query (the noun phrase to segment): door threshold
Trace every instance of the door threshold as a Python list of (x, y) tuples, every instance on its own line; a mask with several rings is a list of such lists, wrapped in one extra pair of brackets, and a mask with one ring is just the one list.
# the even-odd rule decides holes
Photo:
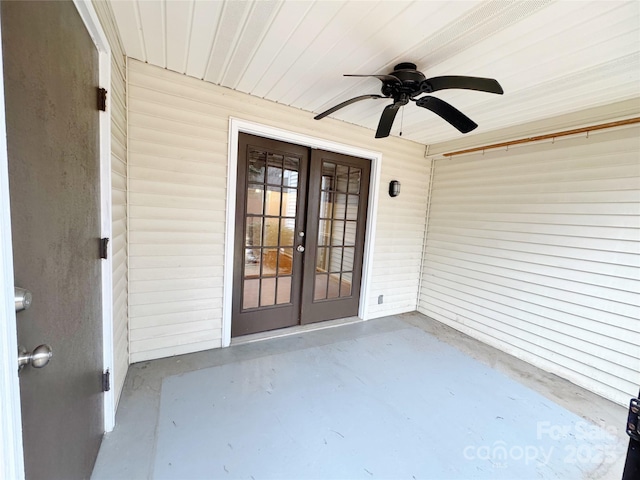
[(316, 331), (331, 328), (362, 322), (363, 320), (356, 316), (339, 319), (319, 322), (303, 325), (299, 325), (291, 327), (245, 335), (231, 339), (231, 346), (241, 345), (260, 341), (289, 336), (312, 331)]

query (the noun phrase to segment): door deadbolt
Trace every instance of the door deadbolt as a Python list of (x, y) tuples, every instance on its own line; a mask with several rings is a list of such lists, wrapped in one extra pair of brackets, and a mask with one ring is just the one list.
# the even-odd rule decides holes
[(296, 249), (297, 251), (301, 253), (305, 251), (305, 247), (302, 245), (298, 245)]
[(31, 305), (32, 301), (32, 293), (28, 290), (23, 288), (15, 287), (14, 291), (15, 311), (17, 312), (28, 309)]
[(22, 346), (18, 346), (18, 370), (21, 371), (25, 366), (30, 365), (35, 368), (44, 368), (49, 362), (53, 355), (51, 347), (48, 345), (44, 344), (35, 348), (31, 354)]

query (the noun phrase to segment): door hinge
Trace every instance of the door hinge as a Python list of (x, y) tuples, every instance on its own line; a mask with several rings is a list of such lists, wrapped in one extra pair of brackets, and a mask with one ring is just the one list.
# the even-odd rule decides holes
[(97, 93), (97, 105), (99, 110), (102, 111), (106, 111), (107, 99), (107, 90), (103, 88), (99, 87), (98, 86)]
[(640, 442), (640, 400), (636, 398), (632, 398), (630, 402), (626, 432), (633, 439), (638, 442)]
[(100, 239), (100, 258), (103, 259), (107, 259), (109, 238), (104, 238)]
[(110, 391), (110, 371), (107, 369), (102, 375), (102, 392), (106, 392)]

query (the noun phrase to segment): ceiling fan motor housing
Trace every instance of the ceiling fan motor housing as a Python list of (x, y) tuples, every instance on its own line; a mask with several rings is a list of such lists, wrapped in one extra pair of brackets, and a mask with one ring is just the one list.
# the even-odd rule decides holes
[(383, 81), (383, 85), (381, 90), (383, 95), (394, 98), (397, 102), (404, 94), (410, 98), (421, 93), (421, 88), (426, 78), (423, 73), (416, 70), (416, 65), (408, 62), (398, 64), (394, 67), (394, 71), (389, 74), (397, 78), (401, 83), (393, 81)]

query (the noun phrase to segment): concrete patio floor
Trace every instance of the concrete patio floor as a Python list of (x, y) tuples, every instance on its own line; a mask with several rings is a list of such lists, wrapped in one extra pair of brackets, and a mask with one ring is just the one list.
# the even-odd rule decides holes
[(301, 479), (401, 478), (414, 479), (526, 479), (530, 478), (595, 479), (620, 479), (628, 439), (624, 432), (626, 409), (415, 312), (363, 322), (332, 322), (317, 330), (294, 329), (246, 338), (231, 347), (131, 365), (118, 410), (116, 429), (105, 436), (92, 479), (194, 478)]

